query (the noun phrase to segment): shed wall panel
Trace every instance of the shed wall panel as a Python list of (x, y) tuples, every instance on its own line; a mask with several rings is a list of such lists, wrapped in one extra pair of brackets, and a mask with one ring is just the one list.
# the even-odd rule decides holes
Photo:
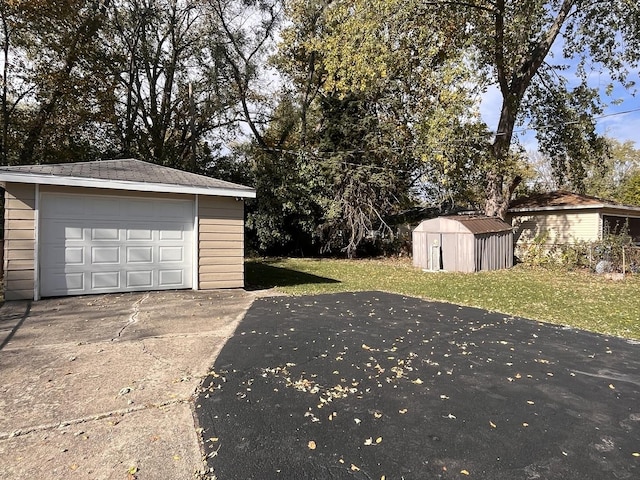
[(5, 300), (13, 300), (32, 299), (34, 291), (34, 262), (35, 234), (34, 210), (35, 206), (35, 185), (8, 183), (5, 186), (5, 210), (4, 231), (5, 235), (3, 268), (5, 281)]
[(230, 288), (239, 288), (244, 287), (244, 203), (233, 198), (219, 197), (206, 197), (200, 196), (198, 203), (198, 247), (199, 252), (198, 265), (198, 288), (203, 289)]
[[(422, 222), (413, 232), (413, 265), (425, 269), (432, 269), (433, 255), (431, 248), (434, 239), (440, 239), (439, 254), (442, 260), (441, 268), (446, 271), (469, 273), (482, 270), (494, 270), (513, 266), (513, 235), (509, 225), (496, 219), (487, 219), (480, 217), (466, 218), (440, 217)], [(468, 226), (473, 227), (472, 231)]]

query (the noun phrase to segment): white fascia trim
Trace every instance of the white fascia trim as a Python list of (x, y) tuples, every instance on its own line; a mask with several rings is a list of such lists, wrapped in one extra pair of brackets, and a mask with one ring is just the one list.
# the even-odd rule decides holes
[(624, 206), (609, 204), (590, 204), (592, 205), (572, 206), (554, 206), (530, 208), (514, 208), (507, 211), (508, 214), (525, 213), (532, 213), (551, 211), (574, 210), (587, 210), (610, 209), (619, 211), (621, 215), (625, 212), (633, 212), (640, 215), (640, 207)]
[(256, 193), (254, 189), (212, 188), (167, 184), (149, 183), (88, 178), (46, 175), (0, 172), (0, 180), (5, 182), (22, 183), (41, 185), (51, 185), (108, 189), (150, 192), (191, 194), (210, 196), (217, 196), (247, 198), (256, 198)]
[(524, 208), (512, 208), (507, 211), (507, 213), (533, 213), (547, 211), (574, 210), (588, 210), (604, 208), (606, 206), (601, 204), (596, 205), (592, 205), (572, 206), (554, 206), (546, 207)]
[(192, 250), (193, 248), (192, 273), (193, 274), (192, 281), (192, 290), (199, 290), (199, 262), (200, 258), (199, 241), (199, 195), (195, 194), (194, 207), (193, 238), (193, 243)]
[(34, 257), (34, 291), (33, 300), (36, 301), (40, 300), (40, 223), (40, 189), (38, 183), (35, 186), (35, 197), (34, 220), (34, 251), (33, 249)]

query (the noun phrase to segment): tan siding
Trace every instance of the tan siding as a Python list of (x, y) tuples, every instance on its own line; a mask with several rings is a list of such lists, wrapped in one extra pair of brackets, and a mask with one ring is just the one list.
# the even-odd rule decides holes
[(31, 300), (34, 298), (33, 294), (34, 292), (32, 287), (31, 289), (21, 290), (9, 290), (5, 289), (5, 294), (4, 296), (6, 301), (25, 300)]
[(224, 264), (201, 265), (200, 272), (203, 275), (207, 274), (224, 273), (238, 273), (239, 269), (243, 264), (240, 258), (238, 262), (232, 263), (231, 262)]
[(33, 222), (35, 217), (35, 212), (32, 210), (19, 210), (7, 209), (5, 206), (5, 219), (16, 220), (25, 220)]
[(240, 282), (237, 280), (230, 281), (226, 281), (206, 282), (200, 282), (200, 289), (203, 290), (221, 289), (226, 288), (242, 288), (243, 285), (239, 285)]
[(6, 200), (5, 206), (7, 209), (22, 210), (35, 210), (35, 194), (33, 199), (27, 198), (15, 198), (11, 197)]
[(224, 232), (201, 232), (199, 236), (200, 241), (205, 243), (211, 241), (215, 242), (219, 241), (232, 242), (244, 242), (244, 232), (237, 232), (232, 233)]
[(208, 241), (200, 241), (199, 244), (202, 251), (201, 255), (206, 256), (210, 256), (214, 253), (212, 251), (211, 254), (207, 254), (207, 250), (225, 249), (230, 250), (235, 250), (239, 249), (243, 251), (244, 246), (243, 243), (239, 243), (238, 241), (228, 241), (210, 240)]
[(198, 231), (199, 261), (198, 280), (200, 289), (231, 288), (244, 287), (244, 203), (233, 198), (217, 197), (201, 197), (199, 199), (198, 216), (199, 220)]
[(244, 265), (244, 256), (239, 256), (235, 257), (200, 257), (200, 265), (202, 268), (206, 267), (210, 265)]
[(5, 187), (4, 258), (5, 300), (11, 300), (32, 299), (34, 286), (34, 262), (35, 230), (34, 216), (35, 200), (35, 185), (7, 183)]
[(21, 229), (15, 229), (11, 221), (9, 225), (5, 232), (5, 239), (10, 241), (13, 240), (32, 240), (34, 237), (34, 229), (32, 228), (27, 230)]
[(535, 239), (547, 234), (548, 236), (545, 242), (548, 245), (574, 243), (581, 241), (593, 241), (598, 239), (599, 214), (594, 211), (574, 211), (570, 213), (564, 212), (543, 212), (525, 215), (512, 216), (512, 224), (515, 228), (514, 237), (518, 245), (530, 243)]
[(241, 273), (235, 272), (217, 272), (215, 273), (202, 273), (200, 276), (201, 282), (206, 283), (206, 282), (229, 281), (241, 281), (243, 276)]
[(5, 275), (7, 275), (8, 271), (17, 270), (27, 270), (33, 272), (33, 259), (29, 260), (30, 259), (19, 259), (15, 260), (9, 259), (5, 259), (5, 264), (6, 266), (5, 271)]
[(7, 273), (6, 280), (13, 281), (32, 280), (33, 276), (32, 272), (28, 270), (12, 270)]
[(229, 233), (244, 234), (244, 228), (241, 221), (240, 223), (236, 220), (231, 220), (232, 224), (210, 223), (211, 224), (204, 223), (200, 225), (200, 233), (205, 234), (210, 232), (221, 233)]

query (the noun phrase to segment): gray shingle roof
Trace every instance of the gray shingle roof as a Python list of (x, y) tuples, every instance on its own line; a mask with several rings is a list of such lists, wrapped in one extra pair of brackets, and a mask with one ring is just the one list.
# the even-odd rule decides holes
[[(241, 196), (254, 196), (254, 189), (229, 182), (134, 159), (122, 159), (120, 160), (110, 160), (56, 164), (35, 165), (0, 167), (0, 180), (16, 181), (13, 177), (5, 178), (14, 174), (36, 177), (41, 181), (33, 183), (46, 183), (46, 177), (56, 178), (98, 180), (109, 182), (131, 182), (131, 184), (147, 185), (188, 187), (197, 189), (236, 192)], [(60, 184), (59, 180), (51, 183)]]
[(509, 212), (537, 211), (538, 210), (550, 210), (600, 208), (614, 208), (634, 210), (640, 210), (639, 206), (625, 205), (617, 202), (613, 200), (603, 199), (597, 197), (559, 190), (554, 192), (541, 193), (519, 198), (512, 201), (509, 206)]

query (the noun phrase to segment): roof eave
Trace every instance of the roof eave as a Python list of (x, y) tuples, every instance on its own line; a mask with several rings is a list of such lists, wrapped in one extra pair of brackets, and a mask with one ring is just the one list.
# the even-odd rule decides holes
[(589, 205), (570, 205), (558, 206), (536, 207), (509, 208), (507, 213), (530, 213), (542, 211), (569, 210), (597, 209), (606, 207), (608, 205), (600, 204), (591, 204)]
[(199, 195), (250, 198), (256, 198), (256, 191), (250, 188), (242, 189), (218, 187), (204, 187), (168, 184), (114, 180), (108, 180), (93, 178), (46, 175), (42, 175), (30, 173), (0, 172), (0, 181), (6, 182), (64, 186), (97, 188), (135, 191), (169, 193), (195, 194)]
[(545, 207), (533, 207), (511, 208), (506, 213), (530, 213), (561, 210), (583, 210), (606, 209), (611, 209), (636, 212), (640, 215), (640, 207), (602, 203), (598, 204), (580, 205), (549, 206)]

